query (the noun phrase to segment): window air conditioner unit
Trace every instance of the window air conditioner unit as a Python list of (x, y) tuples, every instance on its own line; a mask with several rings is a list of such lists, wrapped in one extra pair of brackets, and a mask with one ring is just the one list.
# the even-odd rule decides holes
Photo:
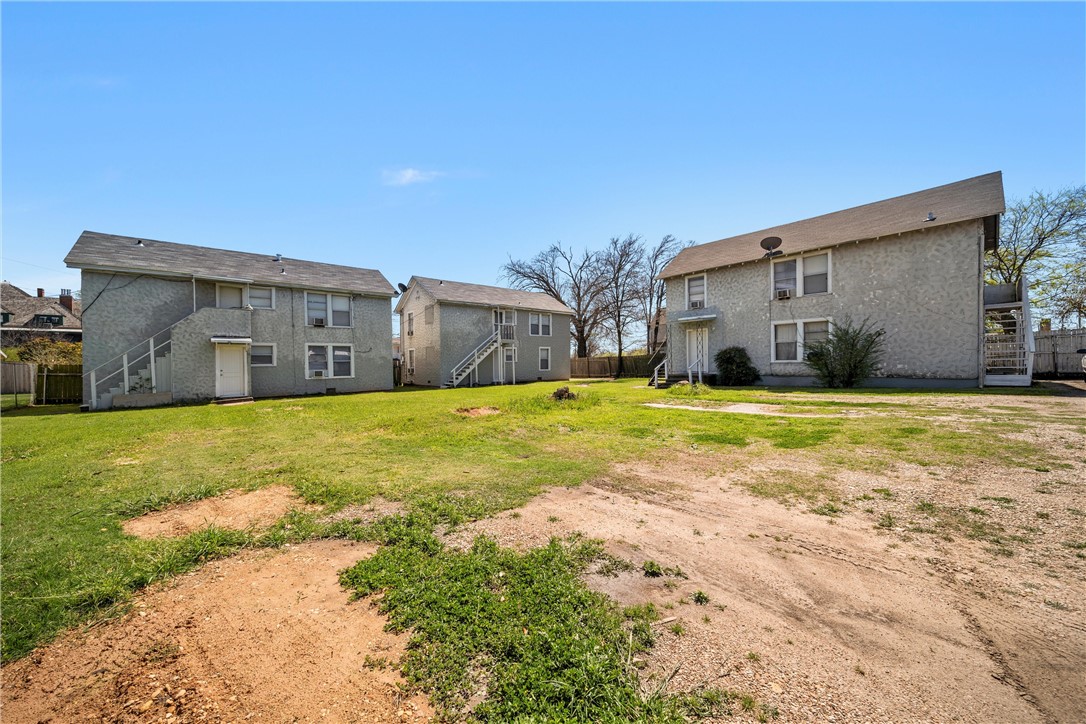
[(690, 302), (690, 309), (703, 309), (705, 304), (703, 300), (695, 300)]
[(409, 330), (407, 333), (408, 336), (413, 336), (414, 333), (413, 330)]
[(322, 327), (326, 326), (326, 322), (325, 318), (315, 317), (313, 320), (313, 326), (318, 327)]
[(777, 300), (787, 300), (791, 298), (792, 290), (790, 289), (780, 289), (776, 291), (775, 296)]
[(406, 369), (406, 373), (409, 375), (413, 375), (414, 373), (414, 369), (413, 367), (409, 367)]

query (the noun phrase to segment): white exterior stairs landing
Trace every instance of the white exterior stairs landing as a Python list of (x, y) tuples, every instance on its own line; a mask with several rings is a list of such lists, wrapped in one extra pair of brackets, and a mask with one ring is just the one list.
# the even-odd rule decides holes
[(1027, 282), (1024, 276), (1017, 284), (987, 285), (984, 291), (984, 331), (983, 342), (985, 367), (983, 381), (985, 386), (1029, 386), (1032, 380), (1033, 360), (1035, 349)]
[(445, 387), (456, 387), (462, 382), (477, 368), (480, 363), (501, 346), (502, 338), (497, 330), (485, 340), (453, 369), (451, 377)]

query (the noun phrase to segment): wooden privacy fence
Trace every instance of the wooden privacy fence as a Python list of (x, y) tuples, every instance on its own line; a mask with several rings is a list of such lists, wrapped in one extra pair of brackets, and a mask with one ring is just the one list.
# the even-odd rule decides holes
[(0, 366), (0, 394), (31, 394), (35, 388), (36, 365), (30, 363), (14, 362), (3, 362)]
[(1035, 332), (1034, 376), (1061, 376), (1078, 375), (1082, 373), (1081, 362), (1082, 355), (1077, 354), (1076, 350), (1086, 348), (1086, 329)]
[[(618, 358), (614, 356), (603, 357), (571, 358), (571, 377), (605, 378), (616, 376), (618, 367)], [(647, 355), (624, 355), (622, 359), (623, 363), (623, 377), (649, 377), (652, 371), (650, 362), (657, 364), (663, 360), (663, 355), (657, 355), (654, 359)]]
[(36, 378), (35, 403), (43, 404), (78, 403), (82, 401), (82, 365), (57, 365), (53, 367), (38, 366)]

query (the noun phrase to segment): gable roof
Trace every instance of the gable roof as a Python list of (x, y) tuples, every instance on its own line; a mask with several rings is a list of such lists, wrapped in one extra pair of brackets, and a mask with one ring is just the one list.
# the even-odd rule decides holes
[(286, 258), (278, 261), (270, 254), (257, 254), (93, 232), (84, 231), (64, 260), (69, 267), (112, 271), (137, 272), (225, 281), (233, 281), (370, 294), (392, 297), (395, 291), (385, 277), (376, 270)]
[(418, 285), (438, 302), (443, 302), (494, 307), (497, 306), (573, 315), (573, 310), (547, 294), (500, 287), (413, 276), (409, 285)]
[(31, 295), (20, 288), (4, 281), (0, 285), (0, 310), (13, 316), (3, 327), (30, 328), (35, 327), (34, 318), (38, 314), (60, 316), (64, 319), (62, 325), (52, 325), (52, 329), (68, 329), (77, 330), (81, 329), (81, 307), (79, 301), (73, 299), (71, 311), (62, 305), (57, 297), (39, 297)]
[[(761, 259), (765, 253), (758, 243), (769, 235), (782, 238), (781, 250), (787, 255), (836, 245), (983, 218), (1003, 213), (1005, 205), (1001, 172), (997, 171), (961, 181), (808, 219), (686, 248), (660, 273), (662, 279)], [(926, 221), (929, 212), (935, 215), (934, 221)]]

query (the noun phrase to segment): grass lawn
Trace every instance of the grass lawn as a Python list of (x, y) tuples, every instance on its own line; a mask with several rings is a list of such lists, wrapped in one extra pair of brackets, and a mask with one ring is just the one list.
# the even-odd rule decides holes
[[(305, 537), (355, 534), (340, 525), (317, 524), (315, 514), (296, 514), (260, 535), (212, 529), (173, 540), (139, 540), (123, 534), (121, 521), (172, 502), (200, 498), (231, 488), (254, 489), (271, 483), (291, 485), (308, 501), (334, 508), (378, 496), (405, 502), (408, 510), (446, 525), (520, 505), (549, 485), (576, 485), (605, 473), (613, 463), (651, 457), (743, 449), (753, 455), (776, 449), (808, 449), (841, 466), (849, 466), (849, 450), (876, 451), (882, 459), (923, 463), (986, 461), (1031, 468), (1047, 462), (1043, 450), (1006, 438), (992, 445), (993, 423), (989, 416), (950, 427), (916, 414), (806, 418), (721, 414), (644, 407), (647, 401), (690, 402), (691, 398), (640, 387), (644, 381), (618, 381), (572, 388), (580, 398), (558, 403), (548, 398), (556, 383), (457, 390), (411, 390), (348, 396), (260, 401), (240, 406), (197, 406), (81, 414), (73, 406), (8, 411), (2, 418), (2, 517), (3, 659), (16, 659), (70, 625), (108, 613), (140, 587), (246, 545), (276, 545)], [(754, 388), (709, 392), (696, 402), (754, 402), (827, 415), (837, 409), (890, 411), (907, 409), (911, 392), (863, 391), (850, 403), (847, 392), (823, 401), (801, 391), (774, 392)], [(458, 408), (497, 406), (503, 414), (475, 417), (456, 414)]]

